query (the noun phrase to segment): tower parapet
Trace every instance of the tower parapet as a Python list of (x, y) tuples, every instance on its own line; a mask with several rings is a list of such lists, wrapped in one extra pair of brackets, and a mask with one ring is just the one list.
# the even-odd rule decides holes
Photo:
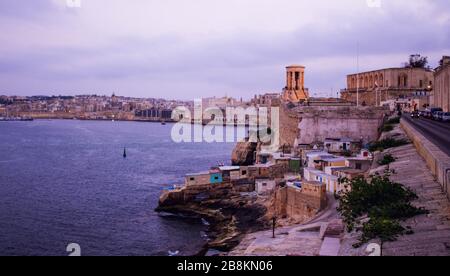
[(296, 103), (305, 101), (309, 98), (309, 94), (307, 90), (304, 85), (305, 81), (305, 67), (300, 65), (292, 65), (287, 67), (286, 68), (287, 75), (286, 78), (286, 86), (283, 90), (283, 100), (292, 102)]

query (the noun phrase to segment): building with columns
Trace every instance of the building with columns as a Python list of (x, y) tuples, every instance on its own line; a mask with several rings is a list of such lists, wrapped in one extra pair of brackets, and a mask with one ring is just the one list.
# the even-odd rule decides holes
[(435, 78), (434, 83), (435, 81), (434, 90), (432, 104), (434, 107), (438, 107), (442, 108), (446, 112), (450, 112), (450, 79), (449, 81), (450, 75), (450, 56), (444, 56), (441, 61), (439, 67), (435, 71)]
[(286, 86), (283, 90), (283, 97), (282, 95), (283, 100), (296, 103), (306, 101), (309, 97), (308, 89), (306, 89), (304, 85), (305, 81), (305, 67), (300, 65), (293, 65), (286, 67), (287, 73), (286, 82)]
[(356, 103), (359, 96), (359, 105), (363, 104), (373, 106), (379, 106), (383, 102), (393, 100), (413, 98), (419, 94), (422, 96), (428, 96), (433, 86), (434, 79), (432, 70), (421, 68), (388, 68), (378, 70), (353, 74), (347, 76), (347, 88), (341, 91), (341, 98), (348, 101)]

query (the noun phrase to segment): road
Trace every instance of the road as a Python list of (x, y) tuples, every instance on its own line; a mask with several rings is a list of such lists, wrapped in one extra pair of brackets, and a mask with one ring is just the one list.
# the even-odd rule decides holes
[(410, 114), (404, 114), (403, 118), (412, 124), (416, 130), (417, 130), (423, 135), (430, 141), (432, 142), (444, 152), (450, 156), (450, 122), (440, 122), (422, 118), (418, 119), (411, 119)]

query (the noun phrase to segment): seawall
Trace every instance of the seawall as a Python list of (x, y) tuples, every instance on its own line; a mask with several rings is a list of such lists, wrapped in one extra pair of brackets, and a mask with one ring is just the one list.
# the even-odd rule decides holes
[(408, 122), (402, 118), (401, 122), (401, 126), (411, 140), (415, 146), (418, 152), (425, 160), (427, 164), (433, 175), (441, 186), (448, 199), (450, 200), (450, 158), (447, 154), (443, 152), (435, 145), (427, 139)]

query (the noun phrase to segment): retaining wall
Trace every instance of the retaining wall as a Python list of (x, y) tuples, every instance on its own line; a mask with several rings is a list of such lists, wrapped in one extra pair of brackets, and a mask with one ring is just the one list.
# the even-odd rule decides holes
[(401, 127), (412, 141), (414, 144), (418, 152), (425, 160), (432, 173), (440, 184), (446, 194), (448, 199), (450, 200), (450, 158), (447, 154), (443, 152), (435, 145), (427, 139), (408, 122), (402, 118), (401, 123)]

